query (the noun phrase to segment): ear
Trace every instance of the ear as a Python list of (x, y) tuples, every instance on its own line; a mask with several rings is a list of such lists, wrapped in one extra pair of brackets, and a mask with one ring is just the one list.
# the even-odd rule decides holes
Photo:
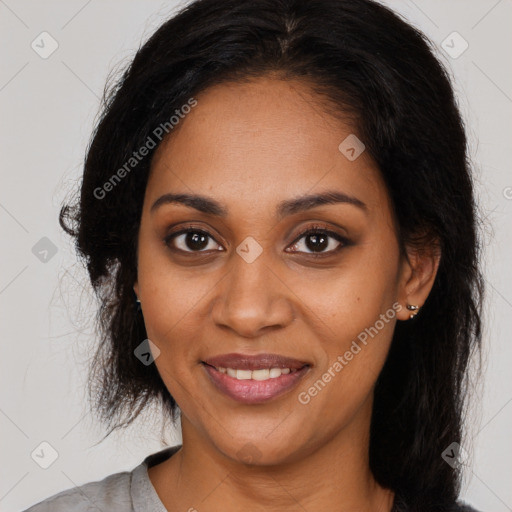
[(139, 292), (138, 283), (136, 280), (133, 286), (133, 289), (135, 294), (137, 297), (138, 299), (139, 295)]
[[(441, 256), (441, 253), (439, 241), (437, 239), (421, 247), (406, 246), (406, 256), (403, 257), (398, 289), (398, 302), (403, 306), (397, 313), (397, 319), (402, 320), (409, 320), (411, 314), (418, 313), (425, 302), (433, 286), (438, 269)], [(420, 309), (416, 311), (411, 311), (407, 309), (407, 305), (418, 305)]]

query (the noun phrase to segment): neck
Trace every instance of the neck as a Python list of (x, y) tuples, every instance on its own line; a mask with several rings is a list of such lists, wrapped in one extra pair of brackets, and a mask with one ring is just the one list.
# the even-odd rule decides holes
[(162, 502), (169, 512), (185, 510), (205, 512), (219, 511), (232, 512), (242, 510), (261, 511), (270, 509), (276, 512), (314, 510), (326, 510), (372, 512), (390, 512), (393, 504), (394, 493), (378, 485), (370, 471), (368, 457), (369, 429), (361, 429), (360, 422), (355, 422), (317, 448), (312, 442), (306, 451), (303, 447), (293, 461), (275, 465), (259, 465), (243, 464), (225, 455), (207, 438), (200, 435), (186, 419), (182, 416), (183, 447), (167, 461), (149, 469), (150, 478)]

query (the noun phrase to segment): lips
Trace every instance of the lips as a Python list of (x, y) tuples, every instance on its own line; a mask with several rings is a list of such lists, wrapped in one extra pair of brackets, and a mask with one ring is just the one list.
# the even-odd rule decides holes
[(303, 361), (275, 354), (246, 355), (242, 354), (227, 354), (206, 359), (202, 363), (210, 382), (221, 392), (226, 396), (238, 402), (246, 404), (256, 404), (266, 402), (282, 395), (297, 386), (299, 381), (308, 373), (311, 365)]

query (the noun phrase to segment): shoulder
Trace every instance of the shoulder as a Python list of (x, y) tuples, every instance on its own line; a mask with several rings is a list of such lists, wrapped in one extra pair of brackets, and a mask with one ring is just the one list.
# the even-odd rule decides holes
[(147, 468), (164, 461), (170, 457), (180, 449), (181, 445), (168, 447), (158, 452), (148, 455), (140, 464), (130, 471), (125, 471), (112, 474), (102, 479), (64, 490), (38, 503), (37, 503), (22, 512), (131, 512), (138, 510), (166, 511), (148, 477)]
[(102, 510), (116, 512), (129, 512), (133, 511), (130, 490), (131, 478), (132, 472), (125, 471), (110, 475), (101, 480), (91, 482), (62, 491), (28, 508), (23, 512), (85, 512)]

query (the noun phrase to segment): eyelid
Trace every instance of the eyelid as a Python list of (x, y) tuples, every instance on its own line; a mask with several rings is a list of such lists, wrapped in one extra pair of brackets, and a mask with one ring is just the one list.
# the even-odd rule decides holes
[(296, 245), (305, 235), (317, 233), (321, 233), (340, 242), (340, 246), (335, 249), (327, 251), (315, 253), (316, 252), (292, 251), (301, 254), (306, 254), (309, 256), (317, 257), (328, 256), (336, 253), (344, 247), (351, 245), (351, 241), (346, 237), (334, 231), (327, 225), (315, 224), (309, 226), (300, 232), (290, 246)]
[(170, 245), (171, 240), (182, 234), (186, 234), (189, 232), (200, 233), (213, 240), (217, 245), (222, 246), (216, 240), (214, 236), (210, 232), (203, 228), (197, 227), (193, 225), (187, 225), (181, 227), (181, 228), (166, 235), (163, 240), (165, 245), (174, 250), (183, 253), (195, 254), (200, 254), (209, 252), (211, 251), (184, 251), (180, 249), (175, 248)]
[(320, 232), (325, 233), (331, 235), (336, 238), (337, 237), (343, 240), (344, 236), (332, 230), (329, 226), (316, 223), (317, 224), (310, 225), (303, 229), (297, 236), (294, 243), (305, 235), (311, 232)]

